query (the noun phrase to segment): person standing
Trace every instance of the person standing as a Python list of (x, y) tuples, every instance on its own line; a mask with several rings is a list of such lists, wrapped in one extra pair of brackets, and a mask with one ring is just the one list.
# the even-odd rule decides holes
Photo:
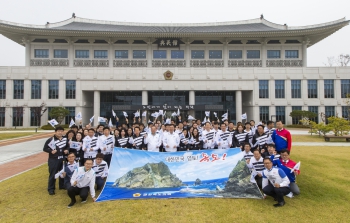
[[(55, 182), (56, 184), (55, 174), (59, 172), (63, 167), (63, 165), (64, 155), (68, 154), (69, 150), (69, 146), (67, 138), (63, 137), (64, 130), (63, 127), (59, 126), (57, 127), (56, 127), (54, 136), (49, 138), (45, 143), (43, 149), (43, 151), (49, 154), (48, 161), (49, 172), (48, 187), (48, 191), (49, 195), (54, 195), (55, 193)], [(59, 189), (64, 189), (64, 180), (61, 178), (59, 178)]]
[(88, 135), (83, 139), (83, 143), (84, 159), (95, 159), (96, 155), (98, 152), (99, 147), (98, 146), (98, 139), (95, 135), (95, 130), (91, 128), (91, 129), (88, 130)]
[(149, 135), (145, 135), (145, 139), (144, 142), (147, 146), (147, 150), (153, 152), (159, 152), (159, 148), (161, 144), (161, 138), (159, 134), (157, 134), (157, 128), (154, 126), (152, 126), (151, 129), (151, 133)]
[(275, 144), (277, 153), (280, 153), (281, 150), (286, 149), (290, 152), (291, 150), (292, 140), (291, 135), (289, 131), (283, 128), (283, 124), (280, 120), (276, 122), (276, 128), (277, 128), (273, 133), (271, 138)]
[(64, 172), (62, 174), (62, 178), (64, 178), (64, 186), (67, 191), (68, 189), (71, 185), (70, 180), (71, 182), (71, 178), (74, 172), (79, 166), (79, 162), (76, 162), (75, 159), (76, 158), (74, 153), (70, 153), (67, 158), (68, 160), (68, 161), (64, 168)]
[(110, 130), (109, 127), (104, 127), (103, 130), (103, 135), (99, 136), (98, 139), (98, 145), (101, 152), (104, 156), (103, 158), (107, 163), (109, 168), (110, 165), (112, 154), (114, 147), (115, 142), (115, 138), (114, 136), (110, 134)]
[(169, 126), (169, 130), (168, 134), (165, 134), (163, 138), (163, 144), (166, 152), (176, 152), (178, 147), (179, 147), (180, 141), (180, 139), (178, 134), (174, 132), (175, 126), (171, 124)]
[(104, 159), (104, 154), (100, 153), (98, 153), (94, 162), (92, 169), (94, 170), (96, 178), (95, 181), (96, 185), (96, 189), (97, 191), (102, 189), (104, 185), (105, 181), (106, 176), (107, 178), (108, 172), (108, 168), (107, 163)]

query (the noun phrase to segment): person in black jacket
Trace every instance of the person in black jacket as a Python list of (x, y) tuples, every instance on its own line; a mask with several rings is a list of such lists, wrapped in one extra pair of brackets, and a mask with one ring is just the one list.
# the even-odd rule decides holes
[(199, 132), (197, 128), (194, 128), (193, 131), (192, 136), (190, 140), (190, 144), (192, 144), (191, 150), (202, 150), (203, 148), (203, 141), (202, 137), (199, 136)]
[[(67, 138), (63, 137), (64, 130), (63, 127), (59, 126), (55, 128), (55, 134), (54, 136), (49, 138), (45, 143), (43, 149), (43, 151), (48, 153), (49, 154), (48, 161), (49, 172), (48, 187), (48, 191), (50, 195), (54, 195), (55, 193), (55, 181), (56, 183), (55, 174), (57, 173), (62, 169), (63, 165), (64, 155), (69, 153), (69, 146)], [(62, 178), (60, 178), (59, 181), (59, 189), (64, 189), (64, 182)]]
[(236, 148), (238, 147), (241, 148), (242, 152), (244, 149), (244, 144), (248, 142), (249, 142), (249, 137), (247, 132), (244, 132), (244, 128), (242, 124), (238, 124), (235, 131), (234, 132), (232, 138), (233, 147)]

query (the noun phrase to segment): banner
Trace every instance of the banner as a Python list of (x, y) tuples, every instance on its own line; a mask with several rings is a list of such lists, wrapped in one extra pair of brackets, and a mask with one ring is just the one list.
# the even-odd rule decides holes
[(101, 193), (97, 199), (98, 202), (102, 201), (123, 199), (174, 198), (204, 197), (211, 198), (262, 198), (262, 194), (255, 183), (250, 182), (251, 178), (251, 174), (246, 164), (243, 154), (239, 148), (227, 149), (204, 150), (181, 152), (152, 152), (119, 148), (114, 148), (113, 154), (109, 171), (105, 186)]

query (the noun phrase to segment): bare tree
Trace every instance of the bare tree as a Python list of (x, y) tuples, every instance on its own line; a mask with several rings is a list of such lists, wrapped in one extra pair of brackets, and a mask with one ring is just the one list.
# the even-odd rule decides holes
[(327, 57), (327, 62), (322, 64), (325, 64), (323, 65), (327, 66), (332, 67), (335, 63), (336, 62), (334, 56), (330, 57)]
[(340, 54), (337, 59), (337, 61), (336, 61), (338, 66), (347, 66), (350, 61), (350, 55), (348, 54)]
[(46, 103), (42, 103), (40, 106), (36, 107), (32, 107), (30, 108), (31, 114), (32, 112), (34, 116), (36, 121), (36, 126), (38, 126), (38, 128), (36, 128), (36, 132), (40, 125), (40, 120), (43, 114), (46, 112), (47, 108), (45, 108)]

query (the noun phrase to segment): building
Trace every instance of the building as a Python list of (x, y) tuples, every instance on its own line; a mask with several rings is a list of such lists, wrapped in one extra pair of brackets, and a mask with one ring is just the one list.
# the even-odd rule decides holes
[[(128, 112), (130, 118), (136, 110), (148, 110), (148, 116), (154, 111), (161, 109), (166, 110), (169, 117), (178, 107), (185, 120), (188, 114), (200, 119), (204, 119), (204, 111), (211, 111), (211, 121), (215, 111), (220, 118), (227, 110), (229, 119), (236, 122), (241, 120), (241, 114), (246, 112), (248, 119), (261, 120), (280, 119), (289, 124), (296, 122), (288, 114), (293, 110), (308, 110), (319, 113), (323, 112), (328, 116), (337, 115), (347, 117), (348, 113), (345, 100), (346, 94), (350, 93), (350, 69), (346, 67), (307, 67), (307, 49), (347, 25), (349, 21), (342, 19), (318, 25), (295, 27), (275, 24), (262, 18), (243, 21), (190, 24), (156, 24), (101, 21), (74, 17), (64, 21), (42, 25), (25, 25), (0, 20), (0, 34), (25, 47), (25, 67), (0, 67), (0, 91), (1, 111), (0, 126), (10, 127), (15, 125), (24, 127), (35, 126), (37, 120), (30, 108), (44, 103), (48, 110), (59, 105), (68, 108), (71, 114), (64, 122), (69, 123), (70, 118), (81, 111), (84, 123), (89, 122), (89, 118), (95, 114), (95, 125), (98, 116), (111, 118), (113, 108), (122, 121), (122, 111)], [(41, 117), (41, 124), (45, 124), (49, 118), (47, 113)], [(17, 112), (23, 108), (24, 113)]]

